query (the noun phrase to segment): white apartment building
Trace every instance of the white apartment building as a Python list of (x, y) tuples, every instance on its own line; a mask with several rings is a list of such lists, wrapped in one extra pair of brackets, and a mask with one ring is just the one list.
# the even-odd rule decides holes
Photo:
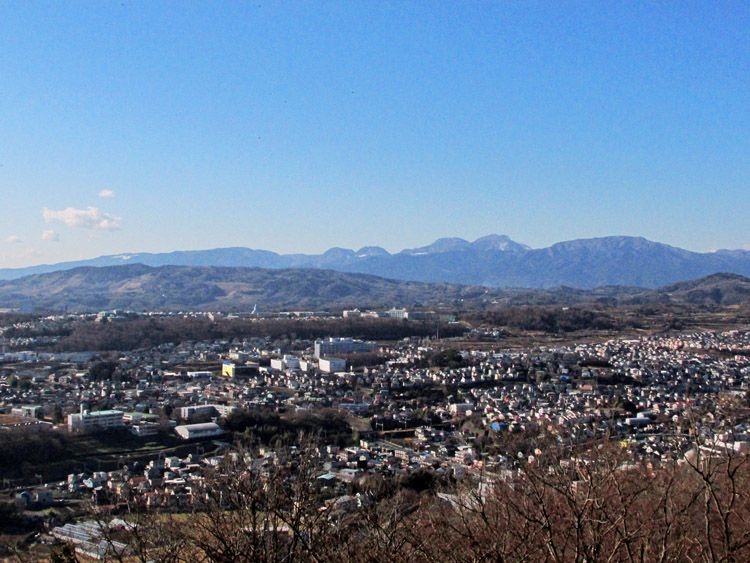
[(318, 366), (320, 370), (325, 373), (331, 373), (345, 371), (346, 367), (346, 360), (338, 358), (321, 358), (319, 361)]
[(238, 407), (234, 405), (210, 404), (206, 404), (204, 405), (194, 405), (182, 407), (179, 410), (179, 415), (182, 420), (193, 420), (193, 419), (206, 416), (211, 417), (219, 416), (220, 417), (226, 416), (238, 410)]
[(83, 410), (79, 413), (68, 415), (67, 420), (68, 430), (71, 432), (77, 432), (86, 433), (110, 430), (124, 427), (123, 411), (115, 410), (107, 410), (91, 412)]

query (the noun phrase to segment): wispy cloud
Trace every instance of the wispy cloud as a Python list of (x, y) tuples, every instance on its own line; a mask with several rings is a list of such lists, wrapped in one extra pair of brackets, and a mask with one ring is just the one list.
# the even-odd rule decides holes
[(56, 242), (60, 240), (59, 234), (56, 231), (52, 230), (45, 230), (42, 232), (41, 239), (44, 241), (49, 241)]
[(81, 209), (69, 207), (61, 210), (52, 210), (45, 207), (42, 211), (43, 219), (48, 223), (58, 221), (72, 228), (79, 228), (95, 230), (118, 230), (121, 226), (121, 218), (102, 211), (98, 208), (89, 206), (85, 209)]
[(109, 189), (102, 189), (98, 194), (100, 198), (113, 198), (115, 197), (115, 193), (113, 190)]
[(6, 243), (13, 244), (22, 243), (23, 241), (19, 236), (15, 235), (11, 235), (2, 240)]

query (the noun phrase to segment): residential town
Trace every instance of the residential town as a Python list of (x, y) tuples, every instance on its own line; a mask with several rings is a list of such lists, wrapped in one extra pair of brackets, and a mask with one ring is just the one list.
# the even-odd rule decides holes
[[(750, 425), (730, 409), (745, 409), (750, 388), (750, 331), (731, 330), (610, 339), (606, 341), (512, 349), (492, 345), (460, 347), (457, 341), (413, 337), (386, 343), (334, 337), (297, 342), (287, 350), (275, 348), (268, 338), (186, 341), (109, 355), (85, 351), (61, 353), (34, 351), (34, 339), (3, 339), (0, 370), (0, 435), (68, 436), (71, 440), (116, 440), (123, 448), (99, 451), (49, 468), (31, 464), (4, 475), (1, 485), (20, 511), (44, 521), (37, 540), (52, 543), (79, 535), (82, 552), (102, 555), (95, 532), (86, 534), (76, 524), (86, 506), (106, 506), (116, 514), (131, 506), (177, 511), (191, 508), (207, 472), (221, 464), (225, 457), (242, 455), (245, 463), (259, 467), (277, 467), (293, 459), (274, 447), (274, 436), (286, 438), (285, 447), (295, 448), (301, 429), (310, 430), (324, 418), (315, 448), (318, 472), (316, 480), (325, 500), (342, 510), (357, 504), (356, 483), (373, 476), (403, 479), (428, 470), (435, 478), (470, 479), (479, 472), (500, 476), (510, 476), (539, 453), (513, 438), (546, 433), (561, 443), (578, 444), (601, 440), (614, 441), (656, 464), (682, 459), (700, 439), (709, 448), (744, 452), (750, 448)], [(238, 444), (255, 433), (255, 451), (243, 453)], [(264, 437), (261, 427), (275, 424)], [(43, 326), (56, 320), (35, 320)]]

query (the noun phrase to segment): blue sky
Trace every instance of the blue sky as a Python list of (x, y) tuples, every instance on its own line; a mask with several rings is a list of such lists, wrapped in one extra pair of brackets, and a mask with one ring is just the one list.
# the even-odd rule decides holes
[(355, 248), (376, 244), (392, 250), (425, 244), (440, 236), (476, 237), (499, 232), (536, 247), (567, 239), (618, 234), (637, 235), (698, 251), (750, 245), (750, 3), (744, 2), (177, 2), (0, 2), (0, 268), (126, 252), (244, 246), (287, 252), (318, 252), (335, 245)]

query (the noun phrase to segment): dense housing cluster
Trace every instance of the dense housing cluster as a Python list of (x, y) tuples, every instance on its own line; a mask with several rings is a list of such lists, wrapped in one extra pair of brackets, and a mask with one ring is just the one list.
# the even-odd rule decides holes
[[(115, 513), (165, 511), (172, 513), (205, 511), (206, 493), (226, 462), (281, 479), (295, 479), (304, 439), (313, 504), (343, 518), (374, 503), (370, 490), (373, 479), (437, 493), (432, 498), (455, 508), (466, 504), (465, 490), (492, 490), (500, 482), (515, 482), (554, 450), (558, 464), (574, 464), (595, 444), (614, 444), (629, 457), (622, 463), (665, 467), (707, 455), (744, 455), (750, 447), (747, 400), (750, 389), (750, 331), (735, 331), (701, 332), (509, 349), (418, 337), (376, 342), (350, 338), (298, 339), (280, 346), (269, 338), (219, 339), (171, 343), (125, 352), (44, 352), (18, 346), (34, 342), (6, 340), (0, 359), (0, 436), (10, 451), (3, 484), (20, 511), (32, 515), (52, 506), (80, 507), (94, 504)], [(75, 509), (49, 517), (50, 543), (64, 537), (64, 517), (81, 513)], [(106, 558), (108, 548), (97, 537), (86, 539), (87, 554)], [(44, 453), (22, 449), (14, 436), (30, 436), (44, 447)]]

